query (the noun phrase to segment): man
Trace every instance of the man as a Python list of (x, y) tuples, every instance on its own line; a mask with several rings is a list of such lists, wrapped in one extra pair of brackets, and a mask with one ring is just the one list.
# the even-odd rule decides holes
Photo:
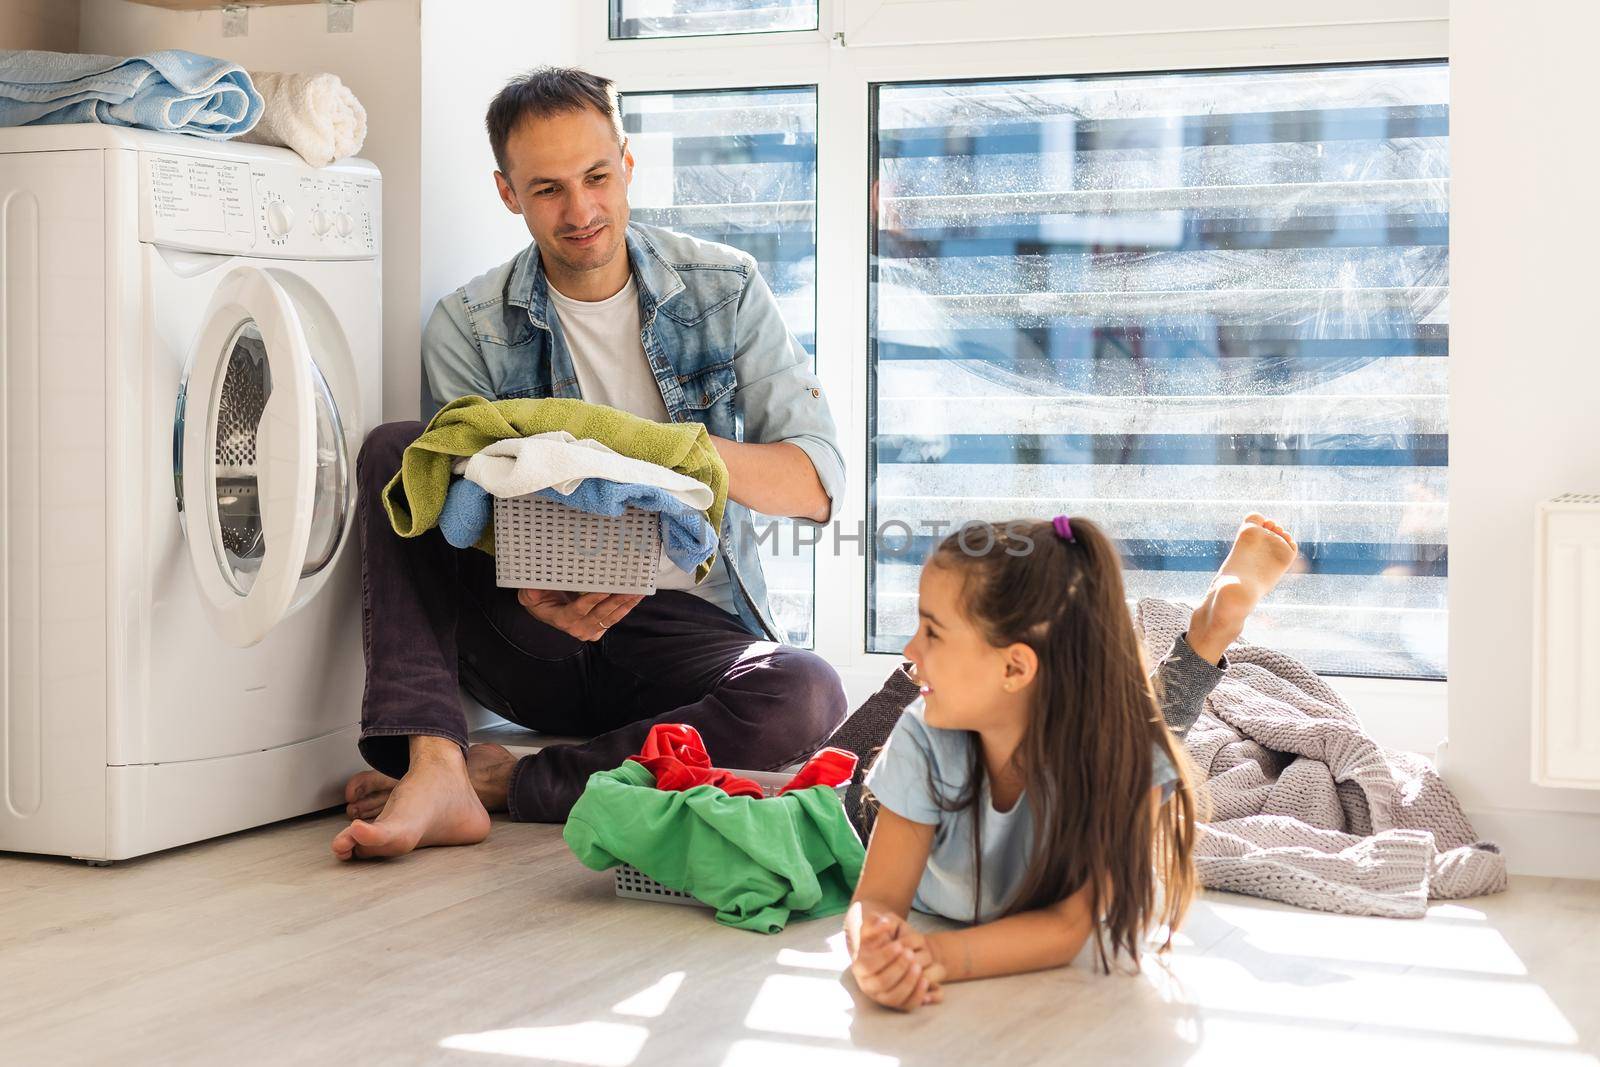
[[(506, 209), (522, 217), (534, 242), (516, 258), (441, 299), (424, 332), (422, 359), (435, 408), (459, 396), (582, 398), (659, 422), (702, 422), (728, 469), (728, 500), (716, 563), (700, 586), (663, 557), (657, 593), (648, 597), (497, 588), (488, 555), (449, 547), (437, 530), (412, 540), (398, 538), (387, 522), (380, 495), (421, 423), (386, 423), (369, 436), (358, 462), (366, 669), (361, 751), (375, 770), (352, 777), (345, 792), (353, 822), (332, 841), (339, 859), (398, 855), (420, 846), (473, 844), (488, 836), (490, 811), (505, 810), (519, 821), (563, 821), (593, 771), (611, 768), (639, 749), (654, 722), (695, 725), (719, 765), (755, 769), (778, 768), (815, 750), (845, 715), (845, 695), (836, 671), (814, 653), (782, 644), (771, 612), (749, 511), (826, 523), (844, 488), (844, 468), (828, 403), (751, 257), (735, 249), (630, 221), (627, 194), (633, 167), (611, 82), (581, 70), (545, 68), (513, 81), (492, 101), (485, 119), (497, 166), (495, 183)], [(457, 682), (488, 708), (534, 730), (594, 738), (517, 759), (500, 745), (468, 745)]]

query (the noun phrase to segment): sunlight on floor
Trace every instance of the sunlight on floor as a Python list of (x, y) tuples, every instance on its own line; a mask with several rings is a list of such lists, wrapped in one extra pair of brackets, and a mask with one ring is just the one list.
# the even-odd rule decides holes
[[(1169, 957), (1145, 956), (1140, 973), (1116, 988), (1081, 965), (1059, 974), (961, 986), (942, 1010), (908, 1018), (875, 1009), (852, 992), (843, 933), (805, 938), (748, 961), (734, 1001), (715, 991), (725, 979), (698, 968), (637, 974), (631, 991), (590, 1021), (459, 1034), (439, 1042), (439, 1047), (580, 1067), (612, 1067), (687, 1062), (743, 1067), (900, 1067), (907, 1029), (953, 1026), (947, 1037), (989, 1027), (1008, 1010), (1029, 982), (1053, 982), (1087, 1010), (1061, 1015), (1061, 1036), (1091, 1062), (1131, 1058), (1147, 1063), (1231, 1064), (1259, 1059), (1264, 1049), (1293, 1049), (1297, 1066), (1408, 1061), (1541, 1067), (1600, 1067), (1600, 1060), (1579, 1047), (1579, 1031), (1546, 988), (1547, 963), (1535, 979), (1513, 945), (1518, 926), (1500, 928), (1483, 912), (1461, 904), (1435, 904), (1422, 922), (1330, 915), (1213, 894), (1199, 901)], [(686, 1029), (699, 1035), (693, 1057), (675, 1038)], [(717, 1006), (715, 1030), (704, 1029), (711, 1005)], [(528, 1021), (555, 1021), (542, 1010)], [(634, 1020), (661, 1020), (652, 1030)]]
[(1575, 1045), (1577, 1034), (1545, 991), (1531, 982), (1487, 980), (1479, 977), (1448, 977), (1418, 972), (1349, 974), (1303, 958), (1285, 958), (1266, 952), (1252, 958), (1178, 957), (1171, 962), (1180, 1000), (1208, 1011), (1230, 1011), (1283, 1020), (1313, 1020), (1356, 1026), (1389, 1027), (1445, 1035), (1475, 1036), (1556, 1045)]
[(440, 1048), (488, 1053), (591, 1067), (630, 1067), (638, 1056), (649, 1036), (649, 1030), (641, 1026), (602, 1022), (585, 1022), (566, 1026), (524, 1027), (451, 1036), (439, 1042)]
[(805, 952), (787, 948), (779, 951), (776, 961), (780, 966), (804, 969), (811, 969), (841, 973), (849, 967), (850, 961), (843, 932), (839, 932), (827, 939), (827, 950), (822, 952)]
[[(1501, 934), (1485, 923), (1460, 920), (1443, 922), (1445, 908), (1431, 909), (1432, 921), (1395, 920), (1223, 905), (1214, 907), (1215, 914), (1243, 933), (1248, 944), (1275, 955), (1346, 961), (1356, 963), (1522, 976), (1528, 971)], [(1470, 913), (1471, 909), (1457, 908), (1457, 912)]]
[(721, 1067), (898, 1067), (900, 1061), (897, 1057), (851, 1049), (824, 1048), (759, 1040), (742, 1040), (734, 1043), (721, 1063)]
[(1248, 1018), (1220, 1018), (1212, 1014), (1204, 1021), (1192, 1057), (1185, 1060), (1185, 1067), (1226, 1067), (1278, 1058), (1267, 1050), (1293, 1050), (1292, 1059), (1296, 1067), (1349, 1067), (1353, 1064), (1447, 1064), (1457, 1067), (1600, 1067), (1600, 1060), (1581, 1051), (1424, 1033), (1369, 1032), (1339, 1028), (1321, 1031), (1303, 1022), (1270, 1022)]
[(625, 999), (612, 1007), (612, 1011), (618, 1014), (644, 1018), (655, 1018), (663, 1014), (686, 976), (685, 972), (677, 971), (668, 974), (646, 989)]
[(763, 981), (744, 1023), (746, 1029), (816, 1038), (848, 1040), (856, 1005), (851, 994), (838, 979), (774, 974)]
[[(1299, 1036), (1297, 1058), (1309, 1054), (1314, 1062), (1347, 1062), (1368, 1052), (1388, 1062), (1403, 1053), (1458, 1062), (1567, 1064), (1600, 1067), (1600, 1060), (1578, 1049), (1579, 1033), (1503, 934), (1478, 909), (1458, 904), (1435, 904), (1422, 922), (1332, 915), (1210, 897), (1196, 908), (1197, 925), (1222, 935), (1206, 951), (1176, 951), (1167, 968), (1150, 961), (1145, 973), (1164, 999), (1198, 1009), (1184, 1027), (1197, 1045), (1194, 1063), (1223, 1062), (1291, 1031)], [(1323, 1039), (1305, 1040), (1320, 1029)]]

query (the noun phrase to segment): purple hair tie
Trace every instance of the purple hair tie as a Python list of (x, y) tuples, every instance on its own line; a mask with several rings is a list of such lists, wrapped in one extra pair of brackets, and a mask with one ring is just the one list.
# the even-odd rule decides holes
[(1053, 526), (1056, 533), (1062, 540), (1069, 542), (1075, 542), (1075, 538), (1067, 515), (1058, 515), (1053, 520)]

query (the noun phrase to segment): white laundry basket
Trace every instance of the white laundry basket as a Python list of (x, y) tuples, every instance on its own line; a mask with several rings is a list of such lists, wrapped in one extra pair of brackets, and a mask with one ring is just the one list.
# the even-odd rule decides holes
[[(616, 896), (620, 898), (636, 899), (706, 908), (710, 906), (688, 894), (662, 885), (627, 863), (613, 869)], [(767, 797), (776, 796), (793, 776), (794, 770), (774, 772), (730, 770), (732, 774), (749, 780), (760, 786)], [(835, 788), (842, 800), (849, 785), (848, 781)]]
[(650, 595), (655, 592), (661, 548), (658, 512), (629, 507), (620, 517), (597, 515), (532, 495), (494, 499), (493, 516), (497, 584), (502, 587)]

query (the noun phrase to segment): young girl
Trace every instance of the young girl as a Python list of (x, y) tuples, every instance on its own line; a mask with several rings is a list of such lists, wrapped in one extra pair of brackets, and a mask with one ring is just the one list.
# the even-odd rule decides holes
[[(912, 661), (922, 696), (904, 712), (866, 782), (880, 808), (845, 929), (857, 985), (878, 1003), (905, 1011), (940, 1000), (944, 983), (1066, 965), (1092, 936), (1097, 962), (1108, 973), (1119, 954), (1137, 963), (1140, 945), (1153, 926), (1166, 926), (1165, 952), (1194, 892), (1195, 799), (1184, 756), (1161, 714), (1126, 603), (1119, 559), (1111, 540), (1088, 520), (1063, 516), (1051, 520), (972, 525), (944, 539), (924, 566), (919, 587), (919, 629), (903, 654)], [(1296, 554), (1293, 540), (1280, 527), (1252, 514), (1180, 645), (1182, 653), (1217, 665), (1257, 599), (1276, 583)], [(905, 921), (911, 907), (975, 926), (923, 935)]]

